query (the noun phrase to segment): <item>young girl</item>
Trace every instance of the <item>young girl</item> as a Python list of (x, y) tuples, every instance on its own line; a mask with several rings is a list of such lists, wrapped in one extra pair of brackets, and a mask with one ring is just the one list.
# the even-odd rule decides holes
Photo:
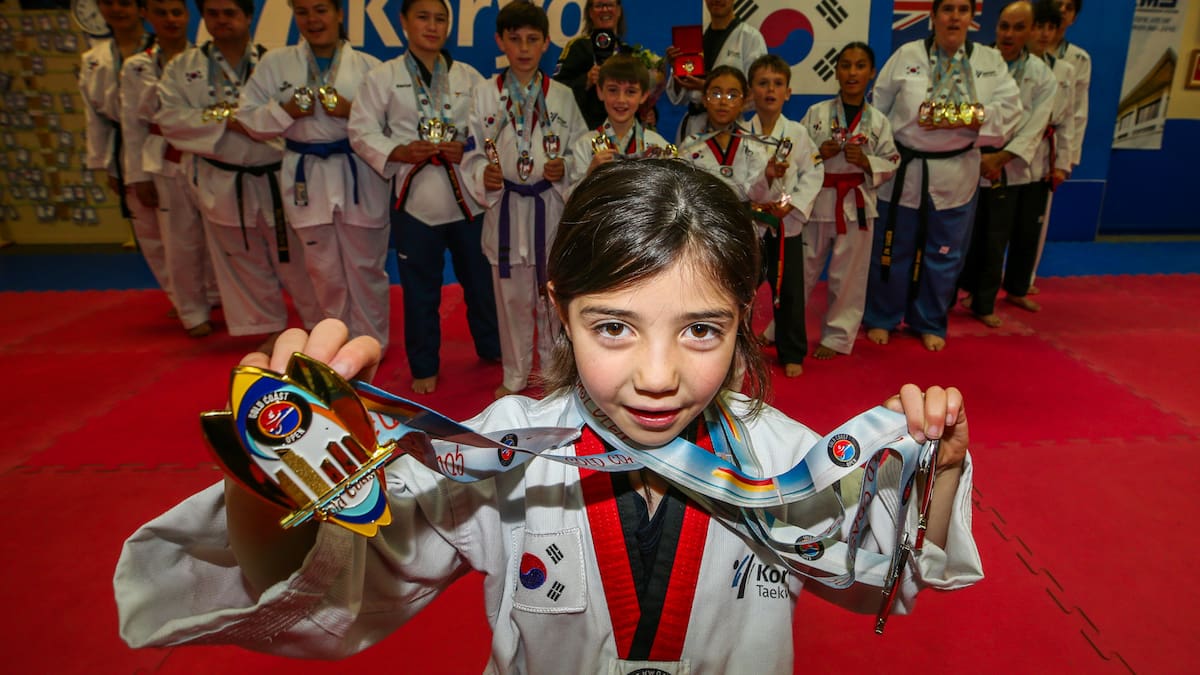
[(265, 53), (242, 94), (237, 118), (254, 135), (267, 138), (282, 137), (287, 144), (280, 174), (283, 190), (283, 204), (289, 226), (297, 230), (304, 245), (303, 258), (324, 315), (347, 322), (353, 335), (370, 335), (387, 347), (389, 334), (390, 298), (386, 269), (388, 192), (386, 183), (363, 160), (354, 155), (347, 137), (347, 124), (352, 102), (366, 73), (380, 63), (374, 56), (352, 49), (342, 34), (343, 13), (340, 0), (291, 0), (295, 23), (303, 39), (298, 44)]
[[(392, 523), (370, 540), (326, 523), (286, 532), (278, 528), (278, 511), (234, 484), (212, 486), (141, 529), (127, 543), (114, 578), (123, 636), (133, 646), (226, 641), (294, 656), (338, 657), (363, 649), (402, 625), (452, 581), (472, 570), (482, 571), (493, 638), (489, 672), (615, 672), (652, 668), (674, 673), (735, 671), (792, 672), (792, 618), (802, 578), (785, 573), (770, 550), (733, 532), (734, 520), (715, 514), (649, 470), (606, 474), (540, 458), (478, 483), (453, 483), (405, 458), (388, 467)], [(504, 397), (467, 424), (482, 431), (542, 426), (582, 427), (582, 436), (562, 453), (579, 457), (605, 452), (608, 438), (652, 453), (682, 436), (710, 450), (728, 437), (710, 437), (704, 412), (727, 411), (746, 434), (736, 448), (755, 474), (774, 475), (793, 467), (817, 435), (761, 402), (766, 372), (748, 321), (757, 285), (758, 236), (743, 206), (719, 181), (676, 160), (606, 163), (583, 180), (568, 204), (550, 259), (550, 290), (563, 324), (547, 379), (548, 398)], [(905, 608), (920, 585), (954, 588), (979, 579), (978, 558), (970, 531), (971, 468), (962, 398), (956, 389), (906, 387), (889, 404), (905, 413), (907, 427), (916, 439), (942, 438), (929, 539), (903, 589)], [(370, 376), (378, 360), (378, 346), (368, 339), (347, 340), (344, 326), (326, 321), (309, 335), (295, 329), (280, 337), (274, 355), (253, 354), (244, 363), (282, 371), (291, 352), (304, 351), (346, 376)], [(884, 489), (863, 515), (888, 528), (899, 495)], [(749, 375), (752, 399), (728, 390), (741, 371)], [(842, 531), (857, 530), (861, 520), (849, 515)]]
[(872, 244), (872, 230), (877, 213), (875, 188), (892, 177), (898, 158), (888, 118), (864, 100), (868, 84), (875, 75), (874, 53), (869, 46), (861, 42), (851, 42), (837, 56), (835, 73), (840, 89), (838, 97), (812, 106), (801, 121), (817, 145), (825, 167), (825, 182), (813, 208), (804, 242), (805, 270), (805, 299), (809, 297), (828, 259), (828, 307), (824, 316), (819, 346), (812, 355), (817, 359), (831, 359), (837, 354), (850, 354), (863, 317)]
[(480, 246), (484, 209), (467, 189), (461, 163), (469, 132), (472, 88), (484, 79), (471, 65), (453, 59), (444, 49), (449, 31), (449, 8), (444, 0), (405, 0), (401, 7), (401, 22), (408, 39), (407, 53), (371, 71), (364, 80), (350, 115), (349, 132), (354, 151), (381, 175), (395, 183), (395, 206), (392, 216), (399, 272), (404, 291), (404, 342), (415, 393), (430, 393), (436, 389), (440, 364), (440, 302), (442, 295), (444, 252), (450, 250), (456, 277), (463, 288), (468, 323), (478, 357), (496, 362), (501, 356), (490, 266)]
[(766, 147), (747, 138), (747, 132), (737, 124), (747, 103), (748, 83), (742, 71), (732, 66), (719, 66), (711, 71), (705, 81), (703, 100), (708, 122), (704, 131), (689, 136), (679, 147), (679, 156), (719, 178), (733, 189), (741, 201), (747, 201), (750, 187), (763, 174), (768, 156)]

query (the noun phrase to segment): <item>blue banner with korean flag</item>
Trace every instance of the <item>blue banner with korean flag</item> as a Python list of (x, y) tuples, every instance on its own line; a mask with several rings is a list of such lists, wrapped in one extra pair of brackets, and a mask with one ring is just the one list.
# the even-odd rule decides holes
[[(837, 53), (848, 41), (867, 41), (870, 15), (870, 2), (854, 0), (737, 0), (734, 4), (734, 13), (745, 22), (758, 28), (764, 37), (769, 52), (781, 57), (792, 66), (791, 90), (798, 94), (834, 94), (837, 90), (834, 69)], [(706, 9), (704, 19), (705, 26), (710, 21)]]

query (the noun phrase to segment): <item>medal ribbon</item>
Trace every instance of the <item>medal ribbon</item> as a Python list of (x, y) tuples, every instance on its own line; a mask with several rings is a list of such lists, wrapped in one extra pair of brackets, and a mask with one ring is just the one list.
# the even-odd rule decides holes
[(615, 130), (607, 119), (598, 130), (608, 138), (611, 146), (618, 149), (617, 156), (628, 159), (640, 158), (645, 152), (644, 128), (635, 119), (630, 130), (629, 140), (625, 145), (623, 151), (621, 142), (623, 139), (617, 137)]
[(314, 52), (308, 42), (304, 40), (305, 53), (307, 60), (307, 84), (311, 85), (315, 83), (317, 88), (335, 84), (342, 54), (344, 41), (341, 41), (337, 44), (328, 70), (322, 72), (317, 62)]
[[(540, 125), (544, 135), (549, 126), (549, 121), (546, 113), (545, 90), (549, 85), (549, 78), (538, 71), (531, 79), (528, 87), (522, 87), (515, 77), (510, 77), (511, 71), (505, 71), (501, 78), (500, 85), (503, 91), (501, 99), (505, 104), (506, 114), (518, 138), (517, 144), (519, 156), (529, 156), (532, 143), (532, 126)], [(530, 128), (526, 128), (527, 121)]]
[(933, 74), (926, 99), (932, 101), (939, 98), (943, 101), (957, 104), (966, 103), (974, 103), (978, 101), (973, 73), (964, 45), (952, 56), (945, 54), (939, 46), (934, 45), (930, 52), (930, 58)]
[[(209, 58), (208, 69), (208, 79), (210, 87), (210, 95), (215, 99), (215, 103), (237, 102), (240, 88), (249, 78), (257, 64), (259, 52), (251, 43), (247, 42), (246, 51), (239, 65), (239, 69), (236, 73), (219, 49), (210, 41), (205, 44), (202, 49)], [(218, 87), (217, 78), (218, 70), (223, 83)]]
[(405, 54), (403, 58), (407, 71), (413, 84), (413, 91), (416, 104), (420, 112), (420, 119), (429, 119), (436, 118), (446, 123), (452, 122), (450, 116), (449, 91), (450, 87), (445, 58), (439, 54), (431, 72), (430, 87), (427, 88), (415, 58), (410, 54)]

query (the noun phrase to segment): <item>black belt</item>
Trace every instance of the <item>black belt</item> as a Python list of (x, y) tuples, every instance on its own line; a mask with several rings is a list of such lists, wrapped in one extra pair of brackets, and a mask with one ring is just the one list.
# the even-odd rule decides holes
[(897, 212), (903, 196), (907, 166), (914, 158), (922, 161), (922, 174), (918, 212), (918, 223), (912, 272), (910, 281), (909, 298), (915, 293), (923, 261), (923, 252), (928, 226), (929, 191), (928, 187), (929, 175), (927, 160), (952, 158), (968, 152), (973, 146), (969, 145), (963, 148), (939, 152), (929, 152), (912, 149), (896, 143), (900, 158), (893, 182), (892, 206), (889, 210), (885, 228), (883, 249), (881, 255), (881, 280), (885, 282), (889, 280), (892, 247), (894, 241)]
[(279, 263), (287, 263), (290, 259), (285, 217), (278, 177), (282, 162), (253, 166), (245, 166), (227, 163), (219, 160), (203, 157), (204, 161), (215, 167), (224, 171), (235, 173), (235, 185), (240, 224), (246, 249), (249, 250), (248, 239), (244, 219), (243, 196), (243, 176), (248, 175), (257, 177), (267, 175), (269, 183), (274, 211), (274, 223), (278, 252)]

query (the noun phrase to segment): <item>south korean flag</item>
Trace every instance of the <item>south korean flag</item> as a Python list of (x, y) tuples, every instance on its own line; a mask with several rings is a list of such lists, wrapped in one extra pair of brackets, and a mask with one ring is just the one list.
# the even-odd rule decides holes
[(583, 612), (586, 608), (586, 586), (581, 529), (571, 528), (560, 532), (546, 533), (525, 532), (519, 546), (513, 547), (519, 557), (516, 567), (516, 578), (514, 582), (514, 607), (520, 610), (537, 613), (550, 614)]
[[(867, 41), (870, 15), (870, 0), (735, 0), (734, 7), (735, 15), (760, 30), (770, 53), (780, 56), (792, 66), (791, 91), (797, 94), (834, 94), (839, 90), (834, 74), (837, 53), (847, 43), (853, 41)], [(706, 26), (710, 18), (705, 11)]]

